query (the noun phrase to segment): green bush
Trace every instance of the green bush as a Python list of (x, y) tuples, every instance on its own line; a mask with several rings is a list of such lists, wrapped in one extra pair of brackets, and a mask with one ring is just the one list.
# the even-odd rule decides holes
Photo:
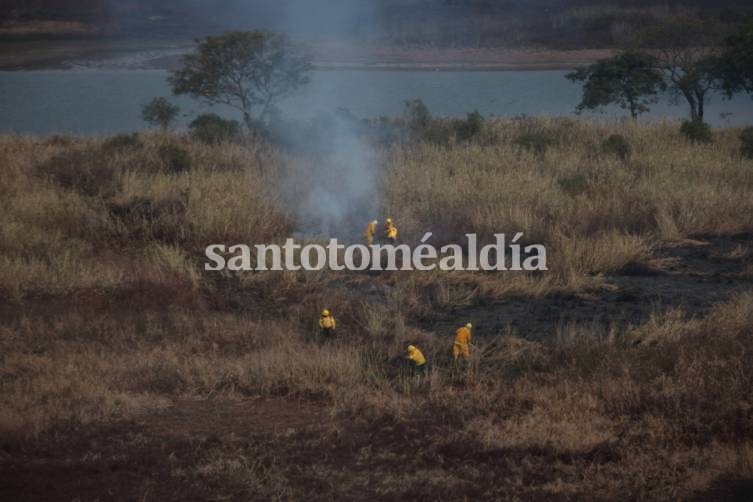
[(103, 143), (103, 149), (109, 151), (118, 150), (139, 149), (143, 147), (143, 144), (137, 133), (132, 133), (130, 134), (119, 134), (109, 138)]
[(588, 180), (584, 175), (576, 175), (558, 178), (558, 184), (562, 190), (564, 192), (573, 197), (584, 193), (588, 190), (589, 184)]
[(602, 144), (602, 151), (607, 154), (615, 156), (623, 160), (627, 160), (631, 156), (632, 150), (630, 144), (624, 136), (619, 134), (611, 134)]
[(413, 100), (405, 101), (403, 114), (408, 128), (413, 134), (423, 135), (431, 124), (432, 118), (431, 114), (428, 108), (421, 99), (415, 99)]
[(739, 137), (742, 143), (741, 148), (741, 154), (745, 157), (753, 159), (753, 127), (746, 127), (741, 133)]
[(89, 197), (100, 196), (105, 198), (112, 197), (121, 189), (121, 181), (120, 172), (112, 167), (100, 150), (92, 148), (81, 149), (69, 150), (52, 157), (36, 167), (37, 174), (66, 189), (74, 190), (80, 194)]
[(690, 121), (684, 121), (681, 126), (680, 132), (693, 143), (710, 143), (713, 137), (710, 125), (699, 120), (694, 120)]
[(513, 143), (521, 148), (539, 155), (543, 155), (550, 146), (554, 146), (557, 142), (552, 136), (545, 132), (530, 132), (521, 135), (516, 138)]
[(192, 234), (192, 228), (186, 217), (187, 211), (187, 200), (185, 196), (181, 195), (165, 199), (155, 200), (151, 198), (138, 196), (124, 201), (110, 202), (107, 206), (110, 216), (116, 224), (116, 231), (121, 237), (131, 240), (146, 240), (151, 239), (168, 243), (183, 242)]
[(455, 130), (458, 140), (465, 141), (469, 140), (478, 135), (482, 131), (484, 124), (484, 117), (475, 109), (473, 112), (468, 114), (465, 120), (458, 121), (455, 125)]
[(194, 138), (205, 143), (219, 143), (238, 139), (240, 132), (240, 125), (237, 121), (224, 119), (216, 114), (211, 113), (200, 115), (189, 124), (189, 128)]
[(66, 135), (56, 134), (47, 138), (44, 144), (48, 146), (61, 147), (66, 147), (70, 146), (74, 143), (74, 139)]
[(168, 144), (166, 145), (162, 145), (159, 149), (159, 156), (163, 164), (165, 171), (175, 173), (187, 171), (191, 168), (191, 158), (189, 152), (183, 148), (172, 144)]

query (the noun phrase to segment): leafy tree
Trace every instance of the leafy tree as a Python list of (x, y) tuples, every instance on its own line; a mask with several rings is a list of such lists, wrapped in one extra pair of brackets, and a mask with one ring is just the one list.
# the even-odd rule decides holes
[(422, 133), (430, 126), (432, 118), (430, 111), (424, 102), (420, 99), (416, 99), (412, 100), (404, 101), (404, 110), (403, 114), (410, 130), (415, 133)]
[(718, 31), (714, 25), (710, 25), (699, 19), (687, 17), (676, 17), (663, 24), (645, 31), (637, 38), (640, 44), (653, 50), (656, 56), (657, 67), (663, 71), (670, 90), (676, 95), (684, 97), (690, 107), (690, 122), (703, 122), (705, 102), (709, 91), (719, 87), (720, 59), (716, 48), (719, 44)]
[(256, 121), (264, 123), (274, 109), (277, 103), (308, 82), (311, 63), (309, 55), (291, 44), (285, 36), (265, 31), (253, 31), (249, 32), (231, 31), (219, 36), (210, 36), (197, 41), (197, 51), (182, 58), (182, 68), (173, 71), (168, 79), (175, 95), (185, 94), (204, 101), (211, 105), (224, 104), (239, 110), (247, 127), (252, 130)]
[(656, 59), (649, 54), (637, 52), (625, 52), (615, 56), (599, 61), (587, 67), (579, 68), (565, 76), (575, 82), (583, 82), (583, 94), (581, 102), (576, 109), (578, 113), (586, 109), (594, 109), (614, 103), (619, 105), (623, 109), (628, 109), (633, 118), (637, 118), (639, 114), (649, 110), (648, 105), (657, 102), (657, 92), (667, 89), (661, 71), (657, 69)]
[(740, 91), (749, 92), (753, 98), (753, 21), (751, 23), (741, 26), (738, 32), (726, 39), (724, 49), (721, 58), (721, 74), (722, 86), (728, 96)]
[(142, 107), (142, 119), (151, 125), (158, 126), (165, 132), (175, 120), (180, 112), (180, 107), (172, 103), (164, 97), (158, 97), (153, 99), (148, 103)]

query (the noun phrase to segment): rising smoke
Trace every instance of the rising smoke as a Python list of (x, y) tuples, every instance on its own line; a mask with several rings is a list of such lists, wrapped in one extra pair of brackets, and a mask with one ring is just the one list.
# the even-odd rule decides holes
[[(379, 217), (380, 197), (377, 154), (359, 131), (360, 122), (351, 115), (338, 110), (342, 104), (316, 93), (312, 98), (318, 100), (310, 106), (321, 114), (308, 125), (315, 132), (302, 138), (295, 134), (288, 134), (285, 140), (299, 150), (318, 152), (313, 157), (295, 156), (292, 160), (295, 164), (283, 182), (282, 192), (289, 206), (297, 208), (297, 218), (300, 225), (299, 232), (304, 235), (324, 235), (347, 239), (357, 238), (367, 222)], [(370, 30), (379, 30), (374, 2), (370, 0), (355, 0), (347, 2), (340, 0), (293, 0), (287, 3), (283, 22), (286, 32), (302, 35), (325, 37), (342, 37), (364, 28), (363, 19), (371, 19)], [(342, 73), (334, 71), (336, 77)]]
[[(381, 165), (377, 154), (368, 142), (359, 135), (357, 124), (345, 117), (336, 115), (326, 122), (325, 137), (314, 148), (323, 152), (311, 156), (297, 155), (292, 158), (291, 176), (286, 176), (282, 181), (282, 192), (289, 207), (296, 208), (300, 234), (330, 236), (348, 240), (359, 235), (368, 221), (377, 218), (381, 201), (378, 171)], [(303, 147), (310, 151), (313, 146), (309, 143)]]

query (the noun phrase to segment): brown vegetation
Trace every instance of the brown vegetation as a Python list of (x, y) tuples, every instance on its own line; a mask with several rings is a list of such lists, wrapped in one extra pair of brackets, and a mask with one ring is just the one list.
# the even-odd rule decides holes
[[(345, 272), (206, 272), (203, 250), (210, 243), (265, 243), (284, 239), (296, 229), (296, 208), (277, 194), (281, 176), (304, 176), (292, 153), (254, 144), (201, 144), (182, 136), (143, 134), (131, 139), (1, 137), (0, 292), (0, 498), (279, 499), (507, 499), (518, 498), (677, 499), (695, 495), (730, 496), (748, 489), (753, 475), (753, 297), (750, 291), (753, 223), (753, 164), (740, 155), (736, 131), (721, 131), (712, 145), (692, 145), (670, 124), (617, 123), (559, 119), (487, 120), (481, 138), (442, 145), (412, 142), (379, 148), (385, 212), (395, 218), (406, 241), (415, 242), (429, 229), (443, 242), (460, 241), (464, 233), (525, 232), (526, 241), (546, 244), (550, 271), (543, 273), (397, 272), (374, 275)], [(454, 367), (449, 354), (454, 327), (471, 319), (476, 323), (474, 356), (468, 366)], [(419, 344), (433, 366), (427, 377), (416, 377), (398, 361), (407, 342)], [(320, 344), (314, 324), (323, 305), (335, 311), (340, 332), (336, 343)], [(634, 152), (627, 160), (603, 152), (601, 142), (615, 131), (625, 136)], [(175, 171), (161, 153), (166, 145), (187, 151), (191, 167)], [(523, 134), (543, 134), (553, 139), (543, 151), (529, 151), (515, 141)]]

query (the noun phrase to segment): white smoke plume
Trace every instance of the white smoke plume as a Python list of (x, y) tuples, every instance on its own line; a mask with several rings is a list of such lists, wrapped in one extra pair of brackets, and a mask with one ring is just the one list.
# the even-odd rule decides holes
[[(377, 171), (380, 164), (372, 147), (359, 133), (359, 120), (337, 110), (343, 105), (319, 94), (316, 103), (311, 103), (309, 107), (319, 111), (319, 117), (312, 122), (313, 135), (307, 135), (303, 141), (300, 137), (289, 137), (287, 142), (306, 151), (320, 152), (312, 157), (297, 155), (290, 158), (297, 163), (290, 171), (290, 176), (283, 181), (283, 193), (292, 207), (296, 207), (300, 234), (326, 236), (348, 239), (357, 239), (368, 222), (378, 217), (377, 212), (381, 201)], [(292, 33), (300, 34), (316, 28), (320, 38), (337, 37), (363, 29), (363, 19), (372, 19), (370, 30), (379, 29), (374, 1), (368, 0), (356, 0), (345, 2), (341, 0), (293, 0), (287, 3), (283, 25)], [(288, 117), (287, 120), (301, 120), (301, 117)], [(332, 33), (322, 31), (323, 26)], [(334, 76), (341, 74), (335, 70)], [(290, 200), (291, 194), (296, 200)]]

